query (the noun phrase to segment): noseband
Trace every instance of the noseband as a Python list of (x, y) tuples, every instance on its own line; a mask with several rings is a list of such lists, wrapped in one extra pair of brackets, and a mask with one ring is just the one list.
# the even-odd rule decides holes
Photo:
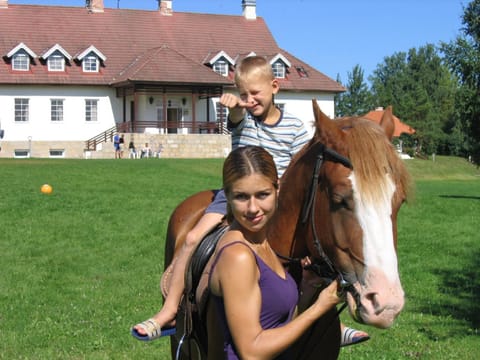
[[(320, 258), (315, 258), (311, 268), (318, 276), (325, 278), (326, 276), (332, 280), (338, 279), (339, 283), (339, 296), (344, 297), (345, 292), (350, 292), (357, 302), (360, 296), (354, 286), (344, 278), (342, 273), (338, 271), (325, 252), (320, 242), (315, 224), (315, 202), (320, 179), (320, 170), (324, 161), (327, 160), (339, 163), (348, 168), (354, 170), (350, 160), (332, 149), (331, 149), (320, 143), (320, 148), (316, 158), (315, 165), (307, 198), (302, 210), (302, 224), (306, 224), (310, 217), (310, 222), (312, 227), (313, 239), (314, 245)], [(326, 274), (325, 269), (321, 264), (325, 264), (331, 274)]]

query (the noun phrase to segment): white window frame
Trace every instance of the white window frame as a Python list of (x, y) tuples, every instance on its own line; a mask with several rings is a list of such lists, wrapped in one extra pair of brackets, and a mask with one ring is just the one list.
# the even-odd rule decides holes
[(91, 53), (84, 57), (84, 58), (82, 62), (82, 67), (84, 72), (94, 73), (98, 73), (99, 71), (99, 58), (93, 53)]
[(49, 157), (52, 158), (64, 158), (65, 156), (65, 149), (49, 149)]
[(285, 78), (286, 71), (286, 67), (284, 63), (280, 60), (276, 60), (272, 65), (272, 70), (275, 77), (276, 78), (281, 78), (281, 79)]
[(94, 122), (98, 121), (98, 99), (85, 99), (85, 121), (90, 122)]
[(12, 56), (12, 70), (17, 71), (29, 71), (30, 69), (30, 57), (28, 53), (24, 50), (20, 50)]
[(14, 101), (14, 114), (15, 122), (18, 123), (28, 122), (29, 120), (29, 99), (27, 98), (15, 98)]
[(229, 72), (229, 64), (224, 58), (217, 60), (213, 65), (213, 70), (217, 73), (223, 76), (228, 76)]
[(64, 72), (65, 70), (65, 58), (59, 51), (55, 51), (52, 55), (49, 56), (47, 61), (48, 67), (48, 71), (55, 72)]
[(64, 120), (64, 99), (60, 99), (56, 98), (57, 99), (50, 99), (51, 105), (51, 121), (54, 122), (63, 122)]
[(14, 158), (30, 158), (30, 150), (28, 149), (14, 149)]

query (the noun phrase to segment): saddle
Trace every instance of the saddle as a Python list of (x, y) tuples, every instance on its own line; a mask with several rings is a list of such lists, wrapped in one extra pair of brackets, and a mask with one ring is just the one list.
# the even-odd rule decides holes
[(188, 338), (194, 337), (206, 355), (207, 352), (206, 345), (208, 341), (206, 325), (206, 310), (208, 302), (208, 281), (209, 271), (217, 243), (224, 234), (229, 228), (227, 224), (221, 223), (205, 236), (194, 251), (188, 264), (185, 276), (185, 290), (181, 306), (184, 317), (184, 336)]

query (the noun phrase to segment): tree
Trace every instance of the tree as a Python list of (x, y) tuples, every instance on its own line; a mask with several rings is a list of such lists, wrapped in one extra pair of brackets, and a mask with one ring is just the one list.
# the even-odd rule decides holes
[(453, 41), (449, 43), (442, 43), (441, 48), (444, 54), (444, 58), (447, 65), (452, 72), (458, 79), (459, 90), (456, 95), (455, 104), (455, 120), (456, 129), (464, 134), (465, 140), (465, 152), (472, 155), (476, 162), (480, 163), (480, 0), (473, 0), (464, 9), (464, 13), (462, 17), (463, 31), (463, 36), (459, 36)]
[(446, 66), (442, 64), (442, 60), (438, 54), (436, 49), (431, 43), (417, 49), (413, 48), (407, 52), (400, 52), (384, 59), (384, 63), (377, 66), (370, 80), (372, 84), (372, 91), (379, 106), (384, 106), (392, 105), (395, 113), (400, 119), (416, 129), (416, 133), (411, 139), (410, 147), (414, 143), (427, 153), (448, 153), (450, 147), (446, 146), (447, 134), (452, 131), (451, 121), (454, 108), (455, 82)]
[[(349, 116), (362, 115), (373, 109), (373, 103), (371, 94), (367, 84), (364, 80), (364, 72), (358, 64), (354, 66), (352, 71), (347, 74), (348, 78), (346, 86), (347, 91), (345, 93), (337, 95), (335, 99), (336, 117)], [(341, 83), (339, 78), (336, 80)]]

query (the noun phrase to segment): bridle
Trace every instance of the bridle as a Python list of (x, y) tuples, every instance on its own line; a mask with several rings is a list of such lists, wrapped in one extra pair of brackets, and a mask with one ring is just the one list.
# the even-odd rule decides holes
[[(312, 258), (312, 265), (308, 268), (316, 273), (320, 278), (327, 278), (331, 281), (337, 279), (339, 283), (339, 296), (343, 298), (348, 291), (358, 304), (360, 296), (353, 284), (346, 280), (341, 272), (337, 269), (324, 250), (320, 242), (315, 224), (315, 205), (320, 178), (320, 171), (323, 164), (326, 160), (339, 163), (348, 168), (353, 170), (353, 167), (349, 159), (332, 149), (327, 147), (323, 144), (319, 143), (319, 150), (316, 159), (309, 190), (302, 209), (301, 218), (302, 225), (306, 225), (309, 219), (312, 228), (313, 238), (313, 242), (319, 257)], [(301, 260), (280, 255), (276, 255), (279, 257), (290, 262), (298, 262)], [(346, 302), (343, 307), (338, 311), (341, 312), (346, 305)]]

